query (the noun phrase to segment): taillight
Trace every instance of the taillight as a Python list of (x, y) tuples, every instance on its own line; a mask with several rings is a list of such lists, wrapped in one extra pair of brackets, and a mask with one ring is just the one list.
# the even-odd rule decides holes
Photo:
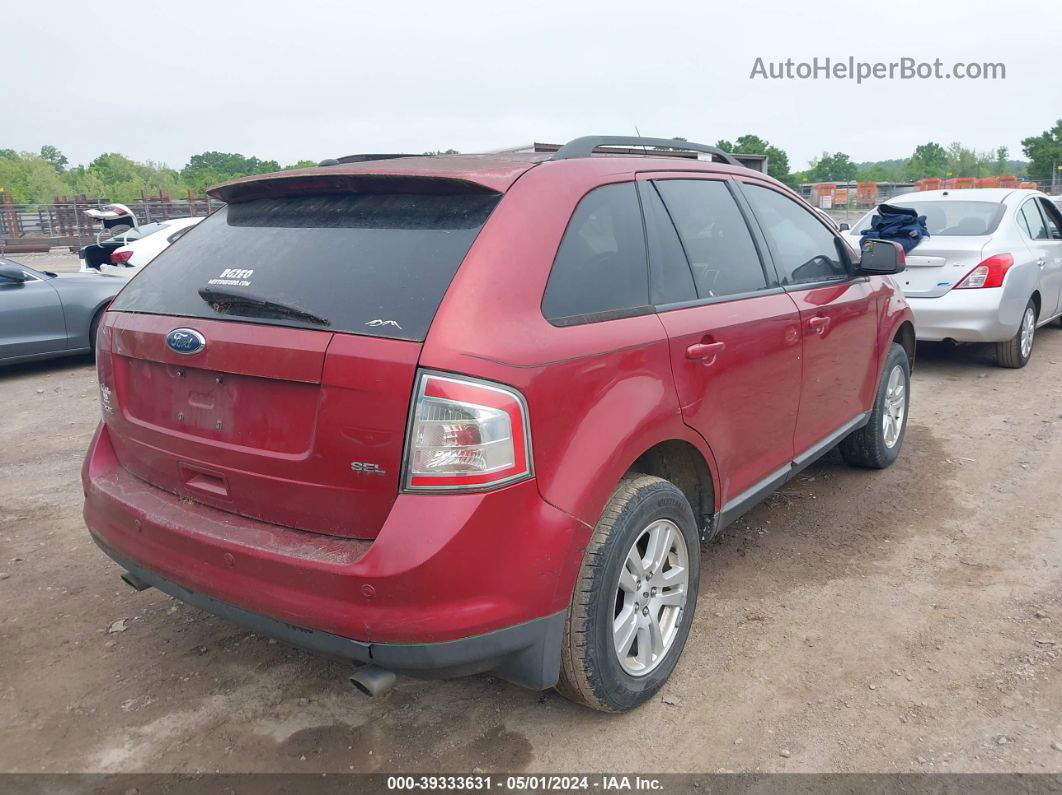
[(984, 260), (961, 279), (954, 289), (973, 289), (980, 288), (1001, 287), (1007, 270), (1014, 264), (1013, 256), (1008, 253), (995, 255)]
[(460, 377), (423, 373), (419, 377), (413, 403), (406, 447), (404, 483), (407, 490), (483, 490), (528, 477), (532, 474), (531, 444), (526, 403), (520, 393), (508, 387)]
[(112, 264), (127, 264), (133, 255), (133, 251), (113, 251), (110, 256), (110, 260)]

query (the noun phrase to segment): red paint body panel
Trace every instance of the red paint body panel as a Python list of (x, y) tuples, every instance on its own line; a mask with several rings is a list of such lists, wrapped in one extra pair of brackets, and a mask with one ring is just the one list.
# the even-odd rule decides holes
[(878, 347), (867, 342), (875, 338), (878, 320), (877, 295), (869, 279), (857, 279), (840, 284), (790, 292), (799, 310), (803, 337), (803, 375), (798, 423), (794, 437), (794, 447), (798, 454), (827, 437), (839, 427), (872, 407), (880, 369)]
[[(103, 352), (113, 370), (116, 411), (106, 416), (118, 458), (126, 469), (143, 480), (169, 492), (247, 517), (298, 529), (356, 538), (374, 538), (386, 519), (397, 494), (407, 415), (420, 347), (418, 343), (255, 324), (109, 312), (104, 321), (112, 352)], [(196, 328), (210, 341), (195, 358), (174, 353), (164, 344), (166, 333), (177, 327)], [(355, 474), (349, 465), (353, 462), (374, 462), (382, 474)]]
[[(603, 157), (539, 163), (540, 158), (503, 157), (407, 159), (308, 170), (302, 177), (377, 175), (459, 180), (506, 193), (486, 223), (449, 287), (423, 344), (267, 325), (108, 313), (101, 334), (100, 372), (113, 382), (113, 411), (93, 441), (84, 469), (86, 523), (105, 544), (190, 590), (293, 624), (370, 642), (415, 643), (453, 641), (566, 610), (590, 533), (615, 485), (638, 457), (659, 442), (682, 439), (700, 453), (711, 472), (716, 509), (872, 405), (884, 349), (911, 314), (892, 279), (882, 278), (567, 327), (552, 326), (541, 314), (541, 299), (558, 246), (578, 200), (603, 183), (635, 180), (641, 171), (735, 174), (729, 165), (647, 158)], [(403, 442), (417, 368), (485, 379), (520, 390), (528, 406), (534, 477), (484, 493), (400, 494)], [(200, 330), (209, 343), (195, 358), (176, 355), (165, 346), (165, 333), (182, 325)], [(250, 177), (223, 191), (225, 196), (283, 190), (287, 176)], [(351, 462), (377, 463), (385, 475), (354, 474)], [(701, 359), (688, 359), (689, 346), (724, 344)], [(829, 316), (826, 333), (810, 332), (811, 319)]]
[(168, 579), (231, 604), (299, 626), (312, 627), (357, 640), (394, 643), (437, 642), (462, 638), (529, 621), (565, 608), (571, 595), (561, 586), (558, 550), (571, 549), (577, 522), (542, 501), (532, 480), (489, 493), (437, 496), (403, 495), (397, 499), (375, 541), (336, 538), (242, 518), (207, 506), (183, 501), (130, 475), (118, 462), (108, 427), (102, 424), (92, 443), (83, 472), (86, 491), (85, 520), (101, 541)]
[[(794, 451), (792, 441), (797, 421), (801, 380), (801, 338), (799, 316), (793, 300), (785, 292), (670, 311), (659, 314), (670, 339), (672, 366), (685, 421), (705, 437), (714, 454), (720, 474), (722, 504), (793, 461)], [(691, 360), (688, 355), (690, 345), (720, 343), (724, 346), (708, 358)]]

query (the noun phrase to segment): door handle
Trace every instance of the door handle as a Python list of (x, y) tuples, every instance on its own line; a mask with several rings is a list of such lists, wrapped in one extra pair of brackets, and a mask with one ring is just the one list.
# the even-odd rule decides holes
[(809, 330), (820, 335), (825, 333), (831, 323), (831, 319), (827, 316), (816, 316), (809, 319), (808, 324)]
[(712, 342), (710, 343), (699, 343), (691, 345), (687, 348), (686, 353), (687, 359), (703, 361), (707, 365), (713, 364), (717, 355), (725, 349), (725, 342)]

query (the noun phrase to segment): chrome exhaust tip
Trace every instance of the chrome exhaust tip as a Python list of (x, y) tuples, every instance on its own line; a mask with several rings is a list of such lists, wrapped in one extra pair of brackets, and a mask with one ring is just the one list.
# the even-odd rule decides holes
[(351, 675), (350, 681), (354, 687), (367, 696), (380, 696), (387, 692), (396, 684), (397, 678), (394, 672), (370, 664), (359, 668)]

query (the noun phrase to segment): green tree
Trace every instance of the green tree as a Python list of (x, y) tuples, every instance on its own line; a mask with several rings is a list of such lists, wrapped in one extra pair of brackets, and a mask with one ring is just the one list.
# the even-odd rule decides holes
[(238, 153), (227, 153), (215, 151), (209, 151), (192, 156), (186, 166), (181, 170), (180, 175), (186, 184), (197, 192), (201, 192), (212, 185), (229, 179), (256, 174), (268, 173), (281, 170), (279, 163), (274, 160), (261, 160), (256, 157), (248, 157)]
[(993, 175), (998, 176), (1006, 175), (1009, 170), (1008, 160), (1009, 154), (1007, 147), (998, 147), (996, 151), (996, 158), (992, 168)]
[(990, 154), (974, 150), (957, 142), (950, 145), (947, 150), (948, 161), (946, 177), (979, 177), (988, 175), (992, 159)]
[(318, 161), (312, 160), (300, 160), (295, 163), (284, 166), (283, 170), (288, 170), (315, 167), (318, 165)]
[(1062, 165), (1062, 119), (1059, 119), (1052, 128), (1036, 136), (1029, 137), (1021, 141), (1025, 155), (1030, 159), (1027, 174), (1030, 179), (1042, 182), (1051, 182), (1055, 176), (1056, 169)]
[(857, 173), (857, 167), (847, 154), (839, 152), (831, 155), (825, 151), (822, 156), (811, 163), (811, 167), (806, 174), (809, 180), (815, 182), (845, 182), (854, 180)]
[(908, 160), (903, 159), (864, 162), (857, 164), (856, 181), (889, 182), (902, 182), (906, 180)]
[(754, 135), (747, 135), (740, 136), (734, 143), (724, 139), (718, 141), (716, 146), (728, 153), (735, 154), (763, 154), (767, 156), (767, 170), (769, 175), (787, 184), (794, 185), (793, 178), (789, 171), (789, 163), (788, 156), (785, 151)]
[(927, 177), (934, 178), (941, 178), (947, 175), (949, 163), (948, 151), (942, 146), (934, 142), (930, 142), (916, 147), (914, 153), (907, 163), (904, 176), (911, 181)]
[(48, 162), (54, 167), (56, 171), (62, 173), (68, 164), (68, 160), (64, 154), (56, 147), (51, 145), (43, 145), (40, 150), (40, 157)]

